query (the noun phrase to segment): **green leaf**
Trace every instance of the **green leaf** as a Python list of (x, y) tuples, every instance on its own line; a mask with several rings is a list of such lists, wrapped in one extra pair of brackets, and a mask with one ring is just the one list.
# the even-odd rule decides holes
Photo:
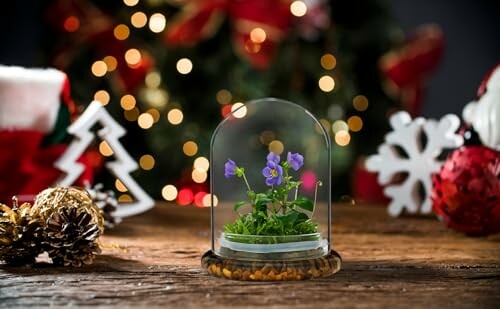
[(246, 202), (244, 201), (240, 201), (236, 203), (233, 207), (233, 209), (235, 212), (240, 208), (246, 204)]
[(301, 208), (312, 212), (314, 210), (314, 206), (313, 202), (309, 199), (305, 197), (298, 197), (294, 202), (293, 200), (293, 204)]
[(296, 221), (299, 215), (299, 212), (293, 211), (281, 216), (277, 216), (278, 220), (282, 222), (285, 225), (293, 225)]
[(296, 224), (298, 224), (304, 222), (308, 220), (309, 220), (309, 218), (305, 213), (299, 212), (298, 219), (297, 217)]

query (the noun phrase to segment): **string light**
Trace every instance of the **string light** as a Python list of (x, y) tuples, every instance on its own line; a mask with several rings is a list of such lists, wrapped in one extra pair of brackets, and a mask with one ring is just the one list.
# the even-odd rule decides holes
[(131, 24), (136, 28), (143, 28), (147, 23), (147, 18), (146, 14), (140, 11), (136, 12), (131, 16)]
[(113, 33), (116, 39), (119, 40), (124, 40), (128, 38), (130, 34), (130, 31), (128, 27), (124, 24), (118, 24), (114, 29)]
[(194, 156), (197, 152), (198, 151), (198, 147), (196, 143), (192, 141), (188, 141), (183, 144), (183, 153), (188, 156)]
[(274, 153), (278, 155), (280, 155), (284, 150), (284, 146), (282, 142), (278, 140), (274, 140), (270, 142), (268, 147), (269, 151)]
[(144, 154), (146, 155), (141, 156), (139, 160), (139, 163), (140, 167), (144, 170), (150, 170), (154, 167), (155, 163), (155, 160), (153, 156), (148, 154)]
[(130, 94), (125, 94), (127, 95), (122, 96), (120, 100), (120, 104), (123, 109), (127, 111), (130, 110), (134, 109), (136, 105), (136, 100), (134, 96)]
[(154, 123), (154, 120), (151, 114), (147, 113), (143, 113), (141, 114), (140, 114), (137, 120), (139, 127), (143, 129), (147, 129), (151, 128)]
[(105, 90), (98, 90), (94, 95), (94, 100), (98, 101), (104, 106), (108, 104), (110, 100), (110, 96), (108, 92)]
[(341, 120), (336, 120), (332, 125), (332, 130), (334, 133), (338, 133), (340, 131), (348, 131), (348, 125), (345, 121)]
[(117, 66), (117, 61), (115, 57), (111, 56), (105, 56), (103, 59), (103, 60), (106, 64), (107, 68), (107, 71), (110, 72), (115, 70)]
[(116, 179), (115, 182), (115, 188), (120, 192), (127, 192), (128, 190), (122, 182), (118, 179)]
[(128, 194), (123, 194), (119, 196), (118, 201), (120, 203), (128, 203), (133, 201), (133, 198)]
[(134, 107), (134, 108), (130, 110), (126, 110), (124, 111), (124, 115), (125, 119), (131, 122), (133, 122), (137, 120), (139, 116), (140, 112), (138, 108), (136, 107)]
[(196, 169), (207, 172), (209, 168), (209, 161), (207, 158), (203, 157), (199, 157), (195, 159), (193, 165), (194, 169)]
[(149, 20), (149, 27), (152, 32), (157, 33), (161, 32), (165, 29), (166, 21), (165, 17), (163, 14), (159, 13), (156, 13), (152, 15)]
[(193, 192), (191, 189), (187, 188), (182, 188), (178, 193), (177, 200), (178, 204), (182, 206), (186, 206), (192, 203), (194, 197)]
[(79, 29), (80, 25), (80, 22), (78, 18), (74, 16), (70, 16), (66, 18), (63, 25), (64, 29), (68, 32), (75, 32)]
[(150, 114), (153, 118), (153, 122), (155, 123), (159, 121), (160, 115), (159, 111), (158, 110), (154, 108), (151, 108), (147, 110), (146, 113)]
[(203, 199), (207, 194), (206, 192), (200, 191), (194, 195), (194, 202), (195, 206), (200, 207), (204, 207), (203, 203)]
[(178, 60), (176, 66), (178, 72), (185, 75), (185, 74), (189, 74), (192, 71), (193, 65), (190, 59), (186, 58), (182, 58)]
[(244, 105), (243, 103), (239, 102), (235, 103), (231, 106), (231, 112), (233, 112), (233, 116), (237, 118), (243, 118), (245, 117), (247, 113), (247, 109)]
[(148, 88), (156, 88), (160, 86), (161, 82), (161, 75), (156, 71), (152, 71), (148, 73), (145, 78), (145, 83)]
[(203, 197), (202, 202), (203, 206), (206, 207), (210, 207), (211, 205), (212, 195), (213, 197), (213, 201), (214, 205), (213, 205), (214, 207), (218, 205), (218, 199), (216, 195), (208, 194), (207, 194)]
[(335, 68), (336, 66), (336, 59), (334, 55), (330, 54), (325, 54), (321, 57), (320, 62), (322, 67), (327, 70), (331, 70)]
[(216, 94), (216, 99), (219, 104), (224, 105), (230, 103), (232, 99), (232, 94), (226, 89), (220, 89)]
[(343, 130), (339, 130), (335, 135), (335, 139), (336, 143), (340, 146), (345, 146), (349, 144), (350, 140), (350, 135), (347, 131)]
[(229, 114), (230, 114), (232, 109), (232, 105), (231, 104), (227, 104), (223, 106), (222, 106), (221, 110), (221, 114), (224, 118), (225, 117)]
[(140, 63), (141, 59), (141, 55), (140, 51), (134, 48), (133, 48), (126, 51), (124, 57), (125, 55), (125, 59), (128, 65), (133, 67)]
[(368, 107), (369, 103), (367, 98), (363, 95), (358, 95), (353, 98), (353, 107), (358, 111), (365, 111)]
[(292, 2), (290, 6), (290, 10), (292, 14), (293, 15), (297, 17), (301, 17), (305, 15), (307, 12), (307, 5), (302, 1), (297, 0), (297, 1)]
[(124, 4), (131, 7), (137, 5), (139, 1), (140, 0), (123, 0)]
[(250, 40), (254, 43), (260, 44), (264, 42), (265, 41), (267, 36), (265, 31), (262, 28), (258, 27), (251, 30), (249, 36), (250, 36)]
[(207, 172), (202, 170), (197, 169), (193, 169), (192, 174), (192, 180), (196, 183), (203, 183), (206, 181), (207, 177)]
[(331, 92), (334, 88), (335, 87), (335, 83), (334, 79), (330, 76), (326, 75), (323, 75), (319, 80), (318, 84), (320, 89), (325, 92)]
[(182, 123), (184, 117), (182, 111), (179, 109), (173, 108), (175, 109), (170, 110), (167, 115), (167, 120), (173, 125), (178, 125), (178, 124)]
[(91, 67), (91, 71), (95, 76), (100, 77), (104, 76), (106, 74), (107, 70), (107, 66), (105, 62), (100, 60), (94, 62)]
[(361, 118), (358, 116), (354, 115), (354, 116), (349, 117), (347, 123), (350, 130), (354, 132), (357, 132), (361, 130), (363, 126), (363, 122)]
[(165, 185), (162, 189), (161, 193), (163, 198), (167, 201), (172, 201), (176, 199), (177, 197), (178, 192), (176, 187), (173, 185), (168, 184), (170, 185)]
[(101, 154), (102, 155), (106, 157), (112, 156), (114, 152), (113, 151), (109, 145), (105, 140), (104, 140), (99, 143), (99, 151)]

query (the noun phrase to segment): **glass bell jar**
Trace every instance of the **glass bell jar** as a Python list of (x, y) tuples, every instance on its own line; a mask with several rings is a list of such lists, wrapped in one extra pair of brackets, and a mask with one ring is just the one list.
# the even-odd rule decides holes
[(337, 272), (341, 265), (341, 258), (331, 247), (331, 149), (330, 138), (318, 120), (303, 107), (281, 99), (267, 98), (248, 102), (232, 112), (219, 124), (212, 136), (210, 159), (211, 213), (211, 249), (202, 256), (202, 266), (211, 274), (218, 277), (237, 280), (260, 281), (300, 280), (328, 276)]

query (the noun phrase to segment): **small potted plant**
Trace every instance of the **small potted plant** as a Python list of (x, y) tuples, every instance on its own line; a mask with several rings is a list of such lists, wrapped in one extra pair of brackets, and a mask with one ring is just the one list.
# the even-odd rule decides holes
[[(244, 112), (236, 110), (221, 123), (213, 135), (211, 145), (211, 210), (212, 248), (202, 258), (202, 265), (211, 275), (234, 280), (267, 281), (298, 280), (328, 276), (340, 270), (341, 258), (330, 246), (331, 209), (330, 198), (330, 147), (329, 138), (316, 119), (304, 109), (292, 103), (275, 99), (264, 99), (246, 103)], [(251, 143), (255, 136), (260, 137), (261, 145)], [(266, 142), (266, 136), (273, 138), (272, 142)], [(262, 152), (262, 146), (268, 148), (267, 152)]]

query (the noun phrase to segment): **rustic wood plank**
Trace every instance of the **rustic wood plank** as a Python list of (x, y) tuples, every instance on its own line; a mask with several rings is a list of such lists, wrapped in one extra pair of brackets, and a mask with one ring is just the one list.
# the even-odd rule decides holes
[(485, 307), (498, 308), (500, 301), (500, 235), (481, 238), (467, 237), (447, 229), (435, 219), (410, 217), (393, 219), (386, 216), (385, 209), (380, 207), (342, 206), (334, 208), (334, 247), (344, 258), (342, 270), (333, 277), (312, 281), (269, 283), (237, 282), (210, 277), (200, 267), (200, 256), (209, 246), (209, 224), (208, 209), (181, 208), (170, 204), (158, 204), (156, 208), (146, 214), (125, 220), (120, 226), (102, 239), (103, 244), (115, 244), (121, 247), (104, 249), (93, 265), (85, 268), (58, 268), (44, 263), (31, 267), (16, 267), (0, 266), (0, 307), (57, 306), (75, 305), (84, 306), (170, 306), (191, 308), (208, 307), (252, 307), (268, 305), (277, 308), (287, 308), (294, 305), (318, 308), (329, 306), (356, 307), (408, 307)]

